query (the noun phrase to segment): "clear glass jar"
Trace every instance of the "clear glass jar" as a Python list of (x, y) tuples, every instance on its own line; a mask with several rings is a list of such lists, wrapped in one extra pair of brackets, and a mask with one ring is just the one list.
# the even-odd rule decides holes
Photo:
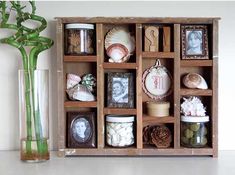
[(29, 162), (39, 162), (49, 160), (50, 156), (49, 151), (49, 70), (35, 70), (33, 71), (19, 70), (19, 106), (20, 128), (20, 139), (21, 145), (20, 149), (21, 155), (21, 160)]
[(107, 117), (106, 115), (106, 142), (109, 146), (118, 147), (125, 147), (130, 146), (134, 144), (134, 134), (133, 130), (134, 116), (113, 115), (112, 115), (108, 115)]
[(197, 148), (204, 147), (207, 145), (208, 141), (208, 136), (207, 138), (208, 132), (208, 128), (207, 124), (209, 121), (209, 117), (207, 116), (203, 117), (191, 116), (181, 116), (181, 145), (186, 147)]
[(72, 23), (74, 24), (66, 24), (65, 27), (66, 31), (65, 32), (65, 36), (66, 40), (65, 45), (65, 51), (67, 55), (89, 55), (94, 54), (94, 25), (92, 24)]

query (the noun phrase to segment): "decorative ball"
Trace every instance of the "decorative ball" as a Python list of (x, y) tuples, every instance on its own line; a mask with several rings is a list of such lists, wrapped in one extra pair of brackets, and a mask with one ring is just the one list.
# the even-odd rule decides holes
[(190, 130), (194, 131), (194, 132), (198, 131), (200, 127), (200, 123), (195, 123), (190, 126)]
[(193, 137), (193, 131), (189, 129), (186, 129), (184, 132), (185, 137), (188, 138), (188, 139)]
[(82, 79), (81, 84), (85, 85), (91, 92), (95, 92), (96, 83), (96, 79), (95, 76), (94, 76), (91, 74), (87, 74), (83, 76)]

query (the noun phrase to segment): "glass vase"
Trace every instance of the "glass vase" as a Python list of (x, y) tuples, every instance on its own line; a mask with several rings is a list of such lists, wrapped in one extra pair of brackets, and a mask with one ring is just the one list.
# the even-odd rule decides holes
[(31, 162), (37, 162), (49, 160), (50, 157), (49, 152), (49, 91), (49, 70), (28, 70), (30, 71), (23, 70), (19, 70), (19, 95), (20, 133), (20, 146), (21, 160)]

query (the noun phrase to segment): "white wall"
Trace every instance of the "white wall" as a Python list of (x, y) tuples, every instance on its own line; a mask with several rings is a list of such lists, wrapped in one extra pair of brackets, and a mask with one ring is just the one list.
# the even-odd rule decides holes
[[(221, 17), (220, 25), (219, 50), (220, 48), (219, 61), (219, 149), (224, 150), (235, 149), (234, 128), (235, 120), (233, 108), (233, 104), (235, 96), (235, 84), (233, 76), (235, 72), (235, 57), (234, 46), (235, 37), (234, 33), (235, 29), (235, 2), (135, 2), (61, 2), (36, 2), (37, 6), (37, 14), (46, 18), (49, 24), (47, 30), (42, 34), (48, 36), (55, 40), (56, 35), (55, 22), (54, 17), (71, 16), (105, 16), (109, 17), (114, 16), (128, 16), (151, 17)], [(16, 49), (5, 45), (0, 45), (0, 115), (1, 119), (0, 126), (0, 150), (10, 150), (19, 148), (18, 123), (18, 96), (17, 71), (21, 66), (19, 53)], [(53, 48), (41, 54), (39, 60), (39, 68), (50, 68), (50, 128), (51, 148), (57, 149), (57, 124), (56, 89), (56, 43)]]

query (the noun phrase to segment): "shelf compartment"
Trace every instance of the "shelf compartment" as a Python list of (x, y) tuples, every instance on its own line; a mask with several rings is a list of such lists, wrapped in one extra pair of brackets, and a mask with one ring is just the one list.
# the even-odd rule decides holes
[(97, 106), (97, 101), (86, 102), (76, 101), (65, 101), (64, 103), (64, 107), (69, 108), (77, 108), (75, 107), (80, 108), (84, 108), (82, 107), (86, 108), (84, 107), (91, 108), (96, 108)]
[(152, 124), (167, 123), (173, 123), (175, 122), (175, 118), (172, 116), (161, 117), (157, 117), (149, 116), (145, 114), (143, 114), (143, 126), (151, 125)]
[[(105, 42), (107, 35), (113, 28), (124, 27), (129, 30), (127, 31), (130, 32), (130, 35), (135, 38), (136, 41), (136, 25), (134, 24), (129, 23), (123, 24), (117, 23), (115, 24), (111, 22), (112, 23), (109, 23), (103, 24), (103, 30), (102, 34), (103, 32), (104, 44), (105, 44)], [(128, 61), (128, 62), (135, 63), (136, 61), (136, 50), (134, 50), (133, 54), (132, 52)], [(104, 62), (108, 63), (108, 61), (110, 58), (111, 57), (107, 55), (107, 50), (105, 49), (105, 45), (104, 46)], [(120, 41), (121, 44), (125, 44), (124, 43)], [(121, 41), (121, 38), (120, 39)]]
[(64, 62), (97, 62), (97, 56), (66, 56), (68, 55), (64, 56)]
[(103, 68), (106, 69), (138, 69), (138, 65), (135, 63), (103, 63)]
[(124, 108), (104, 108), (104, 114), (113, 114), (128, 115), (135, 115), (137, 114), (137, 110), (136, 109)]
[(185, 96), (193, 95), (194, 96), (212, 96), (213, 92), (211, 89), (201, 90), (203, 89), (188, 89), (184, 88), (180, 90), (180, 95)]
[(189, 73), (196, 73), (202, 76), (205, 80), (207, 84), (209, 89), (212, 89), (213, 76), (212, 67), (206, 67), (194, 66), (192, 65), (194, 64), (190, 65), (186, 67), (181, 67), (180, 73), (181, 83), (181, 89), (182, 89), (186, 88), (187, 90), (186, 86), (183, 84), (183, 80), (185, 76)]
[(168, 58), (173, 59), (175, 57), (175, 53), (173, 52), (143, 52), (142, 55), (143, 58), (166, 58), (167, 59)]
[(211, 60), (181, 60), (180, 66), (181, 65), (183, 67), (191, 67), (195, 66), (204, 67), (209, 67), (213, 66), (213, 61)]

